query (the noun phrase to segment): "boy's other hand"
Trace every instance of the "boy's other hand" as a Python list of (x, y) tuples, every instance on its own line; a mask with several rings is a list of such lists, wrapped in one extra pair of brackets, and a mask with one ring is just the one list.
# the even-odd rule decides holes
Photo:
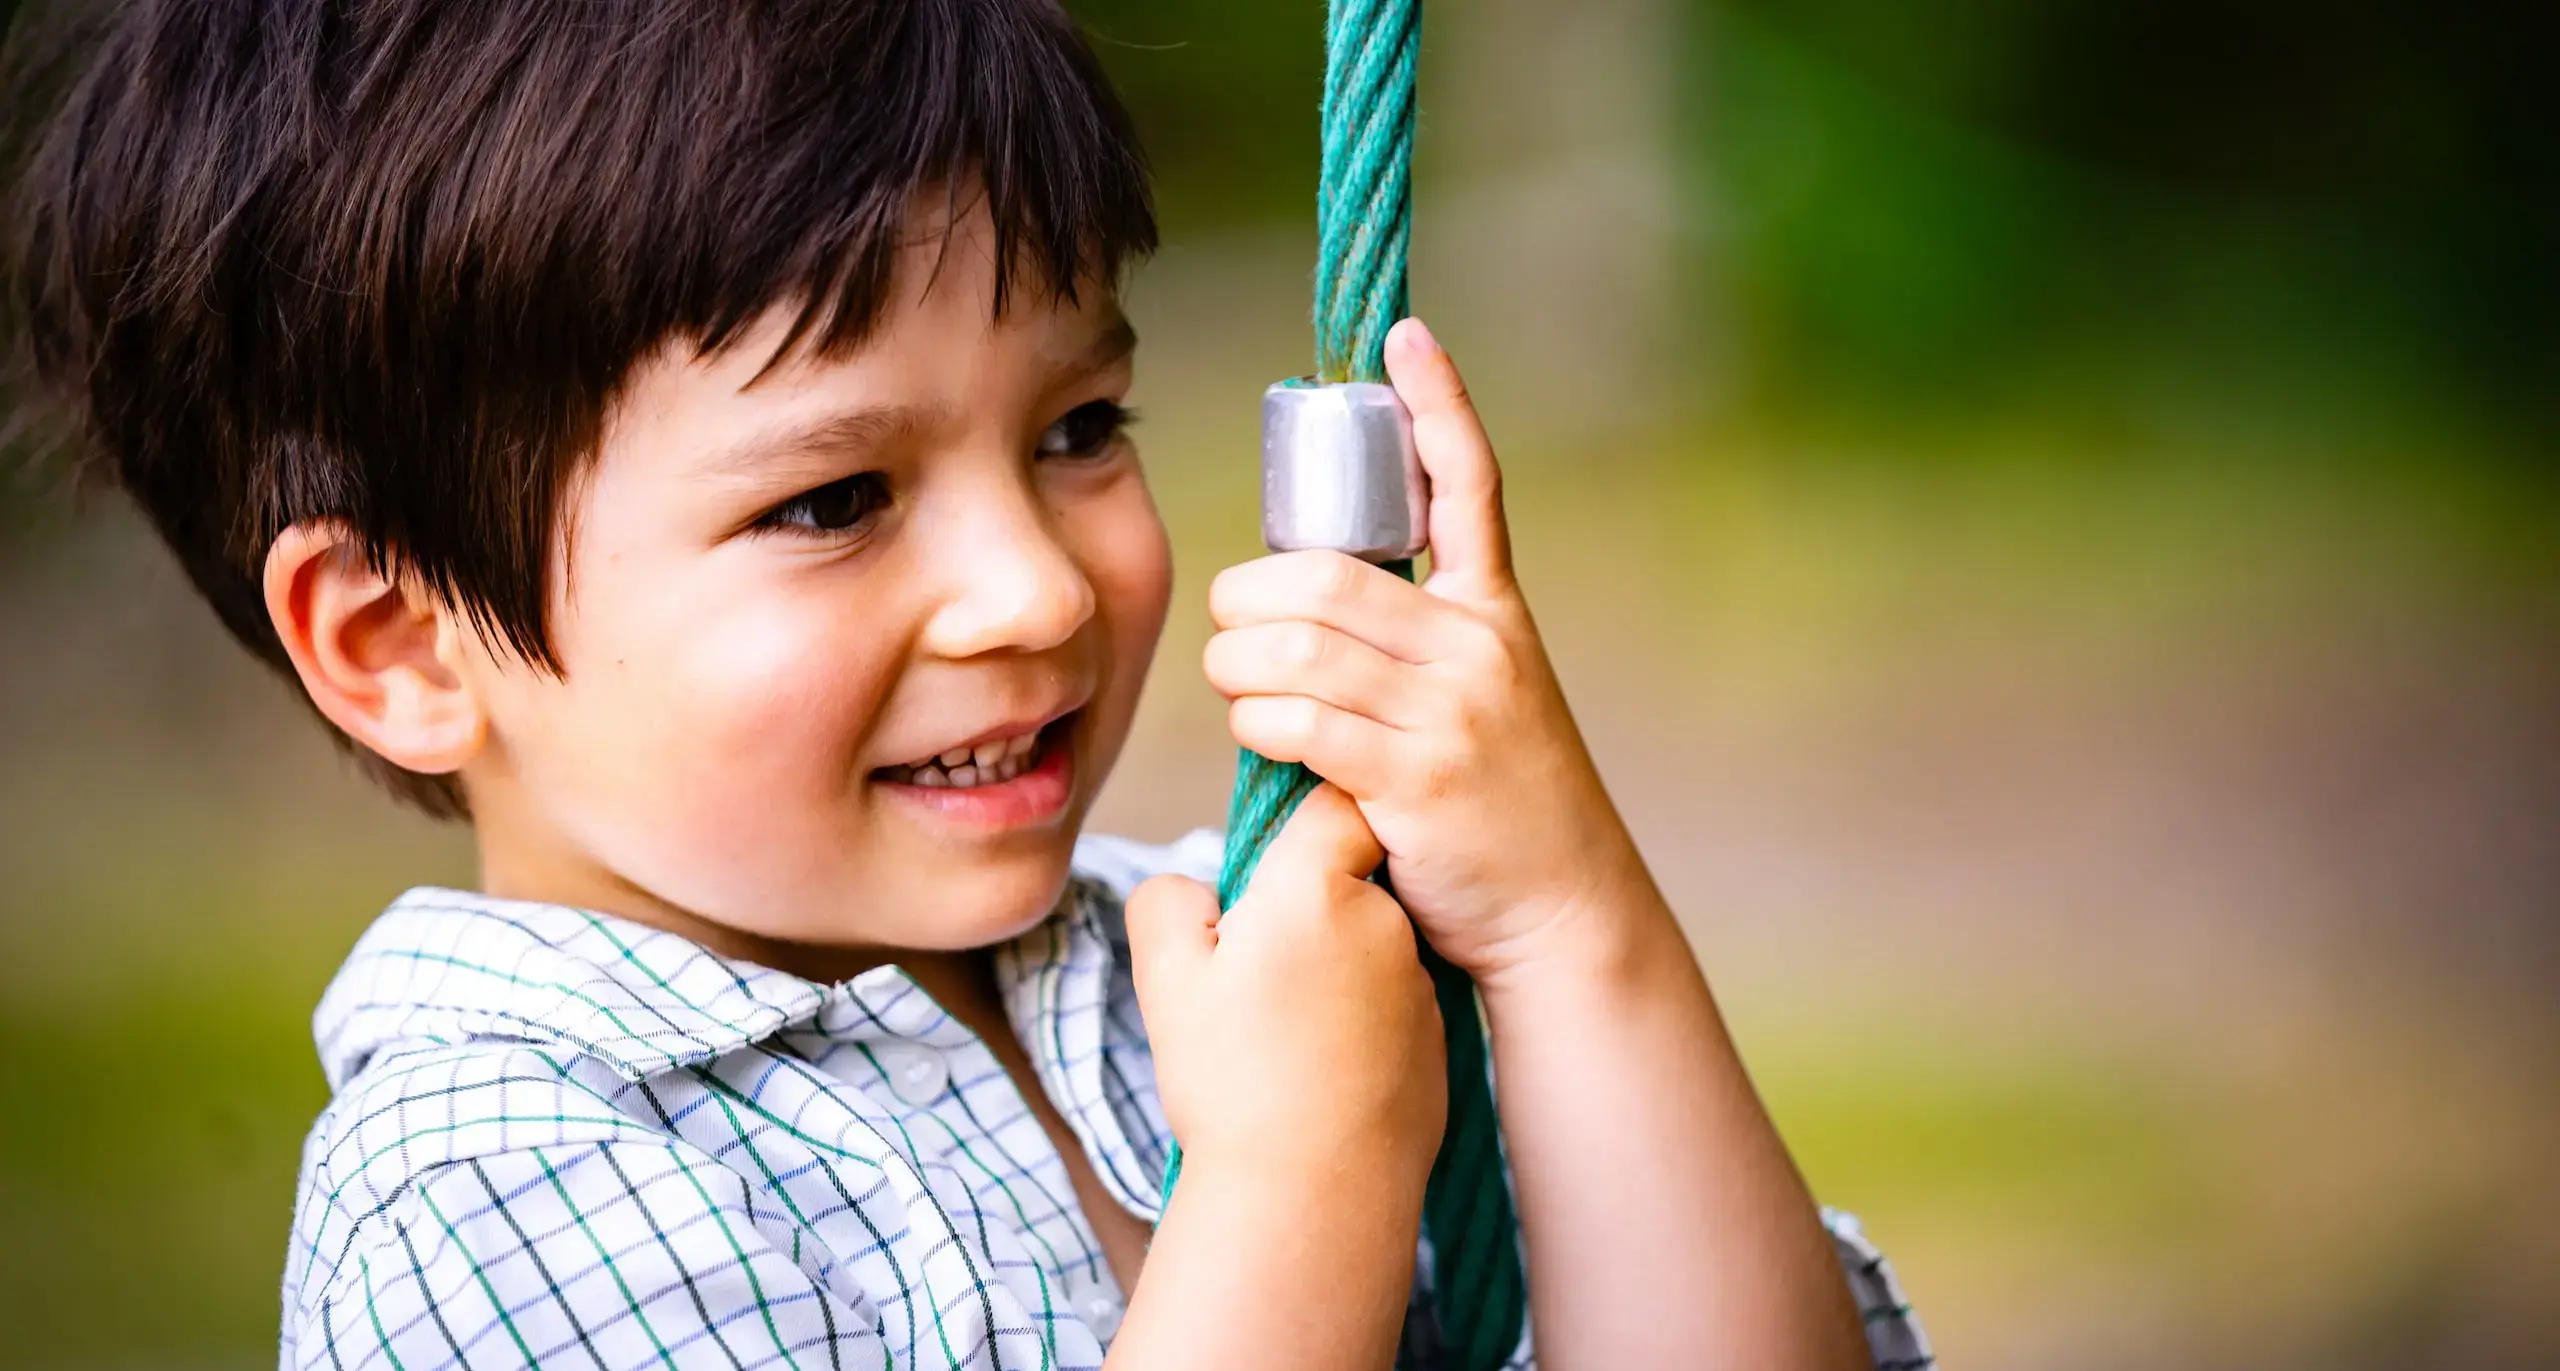
[(1394, 890), (1438, 951), (1481, 981), (1495, 980), (1551, 944), (1550, 934), (1594, 910), (1622, 907), (1630, 893), (1658, 900), (1573, 722), (1513, 572), (1497, 461), (1452, 360), (1417, 319), (1403, 320), (1388, 334), (1387, 371), (1412, 415), (1417, 449), (1430, 481), (1430, 577), (1421, 586), (1340, 553), (1282, 552), (1226, 570), (1211, 587), (1211, 613), (1218, 630), (1203, 654), (1207, 678), (1230, 702), (1230, 729), (1240, 743), (1275, 759), (1301, 762), (1351, 795), (1387, 852)]
[(1126, 903), (1136, 990), (1154, 1050), (1161, 1102), (1194, 1170), (1251, 1168), (1260, 1177), (1332, 1175), (1345, 1166), (1399, 1171), (1417, 1206), (1445, 1115), (1444, 1049), (1436, 1005), (1408, 919), (1393, 897), (1366, 878), (1382, 857), (1377, 841), (1348, 796), (1326, 784), (1305, 799), (1268, 848), (1241, 900), (1222, 922), (1213, 891), (1183, 876), (1156, 876), (1133, 891)]

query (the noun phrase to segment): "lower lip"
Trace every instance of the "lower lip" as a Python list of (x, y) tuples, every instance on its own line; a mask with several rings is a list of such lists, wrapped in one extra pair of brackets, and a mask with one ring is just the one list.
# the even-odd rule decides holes
[(1034, 766), (1009, 780), (967, 787), (929, 787), (894, 781), (878, 782), (890, 794), (945, 818), (978, 827), (1007, 828), (1038, 824), (1058, 817), (1066, 808), (1072, 792), (1073, 765), (1071, 735), (1063, 727), (1041, 741), (1040, 758)]

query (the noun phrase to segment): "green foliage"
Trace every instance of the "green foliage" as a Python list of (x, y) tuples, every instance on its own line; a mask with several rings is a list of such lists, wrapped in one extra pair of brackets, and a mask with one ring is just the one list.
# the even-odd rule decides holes
[(277, 1294), (301, 1135), (327, 1097), (308, 1045), (306, 990), (237, 981), (132, 982), (84, 1012), (0, 1001), (0, 1188), (0, 1286), (11, 1332), (6, 1360), (19, 1365), (99, 1364), (140, 1359), (213, 1365), (273, 1360)]
[(1169, 238), (1293, 215), (1312, 219), (1318, 167), (1317, 111), (1323, 87), (1323, 6), (1262, 0), (1075, 0), (1071, 8), (1138, 121), (1154, 164)]
[(2554, 259), (2529, 243), (2560, 228), (2548, 143), (2520, 140), (2512, 116), (2535, 79), (2506, 54), (2496, 27), (2325, 6), (2287, 25), (2288, 0), (2241, 9), (2169, 2), (2132, 17), (1998, 0), (1894, 6), (1835, 0), (1800, 6), (1732, 0), (1686, 10), (1682, 125), (1699, 297), (1738, 309), (1743, 359), (1762, 403), (1866, 410), (1886, 425), (2040, 406), (2108, 418), (2167, 404), (2219, 414), (2227, 425), (2317, 422), (2345, 408), (2355, 421), (2425, 421), (2425, 411), (2485, 416), (2516, 452), (2536, 453), (2560, 418), (2549, 381), (2560, 360), (2546, 322)]

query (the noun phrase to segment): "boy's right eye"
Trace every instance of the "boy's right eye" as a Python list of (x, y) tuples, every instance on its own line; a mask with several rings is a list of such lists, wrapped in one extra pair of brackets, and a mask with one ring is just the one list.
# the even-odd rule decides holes
[(839, 534), (857, 529), (888, 503), (887, 478), (880, 472), (862, 472), (820, 486), (780, 504), (758, 519), (755, 528), (767, 531), (797, 531), (822, 534)]

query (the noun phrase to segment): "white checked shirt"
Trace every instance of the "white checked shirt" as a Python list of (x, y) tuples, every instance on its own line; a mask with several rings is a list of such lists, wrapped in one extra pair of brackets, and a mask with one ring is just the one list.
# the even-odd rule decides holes
[[(892, 965), (829, 986), (716, 956), (679, 937), (588, 911), (423, 887), (398, 898), (359, 941), (314, 1016), (333, 1101), (309, 1134), (283, 1286), (282, 1371), (420, 1371), (435, 1367), (1098, 1368), (1125, 1304), (1050, 1140), (987, 1046)], [(994, 957), (1009, 1016), (1048, 1094), (1115, 1202), (1152, 1222), (1169, 1138), (1130, 978), (1119, 898), (1161, 869), (1215, 875), (1219, 841), (1204, 831), (1165, 848), (1087, 837), (1063, 911)], [(1929, 1354), (1889, 1270), (1847, 1217), (1825, 1213), (1884, 1371), (1917, 1371)], [(1430, 1361), (1429, 1304), (1417, 1296), (1402, 1361)], [(1527, 1334), (1512, 1364), (1532, 1364)]]

